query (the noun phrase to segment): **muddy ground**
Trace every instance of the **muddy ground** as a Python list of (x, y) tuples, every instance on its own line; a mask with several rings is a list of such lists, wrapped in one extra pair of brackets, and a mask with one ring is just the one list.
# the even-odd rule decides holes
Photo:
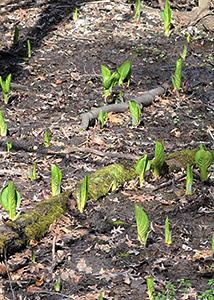
[[(214, 63), (214, 43), (212, 34), (174, 22), (172, 35), (168, 39), (163, 32), (163, 23), (159, 14), (148, 13), (143, 5), (140, 19), (137, 23), (130, 15), (131, 4), (124, 1), (101, 2), (45, 1), (16, 1), (2, 0), (0, 6), (0, 74), (4, 80), (11, 72), (12, 82), (9, 104), (5, 104), (2, 92), (0, 108), (8, 128), (8, 136), (0, 139), (1, 158), (0, 163), (1, 188), (9, 182), (13, 182), (22, 199), (19, 213), (25, 213), (43, 199), (42, 189), (51, 192), (51, 164), (57, 165), (62, 173), (62, 190), (70, 189), (80, 180), (104, 166), (122, 161), (113, 157), (104, 157), (90, 153), (78, 152), (63, 154), (66, 149), (73, 146), (134, 155), (154, 154), (155, 142), (160, 139), (166, 153), (199, 147), (201, 142), (210, 150), (214, 151), (214, 100), (213, 85)], [(83, 215), (74, 209), (50, 226), (47, 236), (41, 241), (32, 241), (27, 249), (8, 258), (9, 277), (2, 264), (0, 283), (1, 299), (98, 299), (101, 291), (104, 299), (148, 299), (146, 281), (148, 275), (154, 279), (155, 292), (160, 294), (159, 299), (166, 299), (163, 294), (168, 293), (168, 299), (196, 299), (210, 287), (208, 280), (213, 279), (211, 248), (213, 229), (213, 213), (214, 177), (212, 164), (209, 184), (202, 184), (198, 178), (194, 178), (194, 193), (190, 196), (176, 196), (171, 185), (152, 191), (156, 187), (172, 178), (180, 176), (185, 170), (172, 174), (162, 174), (158, 181), (151, 173), (147, 174), (145, 187), (140, 188), (138, 181), (129, 183), (96, 202), (88, 201)], [(125, 85), (122, 90), (127, 102), (144, 93), (165, 83), (169, 83), (169, 89), (162, 95), (157, 96), (153, 105), (143, 109), (138, 126), (133, 126), (130, 112), (111, 114), (102, 131), (97, 125), (83, 131), (77, 131), (81, 123), (81, 114), (104, 105), (101, 68), (102, 63), (114, 73), (127, 60), (131, 61), (132, 77), (130, 86)], [(184, 44), (187, 44), (187, 58), (183, 59), (182, 82), (190, 78), (190, 85), (187, 92), (177, 95), (172, 88), (171, 77), (175, 70), (176, 61), (182, 53)], [(135, 204), (140, 205), (147, 214), (150, 222), (150, 232), (146, 247), (142, 247), (137, 239), (137, 230), (134, 209)], [(169, 246), (165, 245), (164, 228), (166, 215), (169, 219), (173, 243)], [(171, 1), (173, 10), (190, 10), (197, 4), (193, 1), (179, 3)], [(15, 24), (19, 29), (19, 44), (12, 47)], [(37, 180), (29, 179), (30, 170), (36, 162)], [(61, 291), (56, 293), (55, 288), (59, 270), (61, 270)], [(44, 146), (44, 134), (47, 130), (51, 139), (49, 148)], [(27, 61), (27, 39), (31, 41), (32, 57)], [(159, 9), (159, 4), (155, 1), (145, 1), (144, 5)], [(78, 7), (78, 19), (73, 21), (73, 11)], [(8, 155), (6, 144), (9, 140), (13, 146)], [(36, 262), (31, 262), (31, 247), (33, 247)], [(1, 206), (1, 218), (8, 215)], [(179, 185), (185, 188), (185, 179)], [(186, 42), (190, 31), (190, 43)], [(55, 259), (52, 253), (55, 245)], [(180, 278), (185, 284), (178, 283)]]

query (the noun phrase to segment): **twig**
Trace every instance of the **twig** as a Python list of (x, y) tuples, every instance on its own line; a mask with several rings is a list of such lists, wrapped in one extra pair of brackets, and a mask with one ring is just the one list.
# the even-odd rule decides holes
[[(164, 183), (163, 183), (157, 187), (152, 190), (153, 191), (151, 192), (156, 191), (166, 186), (168, 186), (172, 184), (173, 180), (174, 179), (170, 179), (170, 180)], [(175, 182), (185, 177), (187, 175), (185, 174), (182, 175), (178, 177), (174, 180)]]
[(62, 153), (65, 154), (66, 154), (78, 152), (90, 153), (103, 157), (110, 157), (123, 158), (133, 160), (137, 160), (142, 157), (141, 156), (129, 154), (124, 154), (118, 153), (112, 152), (114, 153), (108, 152), (104, 152), (97, 150), (93, 148), (80, 148), (73, 146), (72, 146), (68, 148)]
[(13, 300), (15, 300), (16, 299), (12, 286), (11, 278), (9, 273), (9, 269), (7, 261), (6, 253), (5, 244), (3, 250), (4, 248), (4, 252), (5, 262), (7, 273), (7, 275), (9, 279), (10, 288), (12, 293), (12, 296)]
[(56, 265), (56, 255), (55, 251), (56, 239), (56, 234), (53, 239), (52, 252), (52, 269), (54, 269)]

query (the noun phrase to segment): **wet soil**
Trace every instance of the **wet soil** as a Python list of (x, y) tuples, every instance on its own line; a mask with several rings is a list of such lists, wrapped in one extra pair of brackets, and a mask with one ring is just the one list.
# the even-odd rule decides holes
[[(154, 154), (155, 142), (160, 139), (166, 153), (199, 147), (202, 142), (209, 150), (214, 151), (214, 125), (213, 60), (214, 43), (212, 34), (200, 31), (193, 27), (186, 28), (175, 22), (170, 38), (165, 37), (160, 14), (151, 14), (143, 5), (140, 21), (136, 22), (130, 15), (130, 4), (122, 1), (107, 2), (35, 1), (15, 1), (3, 0), (0, 5), (0, 30), (1, 38), (0, 61), (0, 75), (4, 80), (11, 72), (12, 82), (9, 103), (5, 105), (2, 93), (0, 108), (8, 128), (8, 136), (0, 138), (1, 163), (1, 188), (11, 180), (23, 199), (18, 212), (24, 213), (43, 200), (42, 190), (51, 191), (51, 164), (57, 165), (62, 173), (62, 190), (70, 189), (80, 180), (104, 166), (121, 161), (113, 157), (103, 157), (90, 153), (78, 152), (64, 155), (66, 149), (73, 146), (91, 148), (110, 153), (114, 152), (132, 155)], [(171, 185), (152, 191), (156, 187), (172, 178), (180, 176), (184, 170), (174, 174), (162, 174), (158, 180), (150, 172), (146, 177), (145, 187), (140, 188), (137, 180), (129, 183), (95, 202), (89, 200), (82, 215), (75, 208), (54, 223), (42, 241), (32, 241), (27, 249), (8, 258), (9, 276), (1, 264), (1, 299), (98, 299), (100, 290), (104, 299), (148, 299), (146, 281), (148, 275), (154, 279), (156, 293), (166, 290), (168, 280), (174, 285), (175, 299), (195, 299), (209, 288), (208, 280), (213, 278), (211, 251), (212, 246), (214, 178), (212, 164), (209, 184), (202, 184), (198, 178), (194, 178), (194, 193), (190, 196), (176, 196)], [(78, 131), (81, 121), (81, 114), (104, 105), (101, 68), (102, 64), (109, 68), (112, 73), (127, 60), (131, 61), (132, 77), (130, 86), (125, 85), (121, 90), (128, 102), (144, 92), (166, 83), (170, 86), (164, 95), (157, 96), (153, 105), (143, 109), (138, 126), (133, 126), (130, 112), (110, 114), (103, 130), (96, 126), (91, 126), (85, 131)], [(190, 78), (190, 85), (187, 92), (178, 95), (172, 90), (171, 78), (175, 71), (176, 61), (182, 53), (184, 44), (187, 44), (187, 57), (183, 59), (182, 82)], [(146, 248), (138, 242), (134, 207), (137, 203), (147, 213), (150, 223), (150, 232)], [(173, 244), (165, 245), (164, 226), (167, 215), (169, 219)], [(194, 1), (180, 5), (172, 1), (172, 9), (189, 10), (196, 5)], [(15, 24), (19, 29), (19, 44), (12, 47)], [(28, 178), (34, 162), (36, 163), (36, 181)], [(176, 279), (190, 280), (192, 286), (185, 289)], [(61, 292), (55, 291), (59, 270), (61, 271)], [(49, 147), (44, 146), (45, 130), (49, 133), (51, 139)], [(29, 38), (33, 56), (28, 60), (27, 42)], [(154, 8), (160, 8), (155, 0), (143, 3)], [(73, 12), (78, 6), (78, 19), (73, 21)], [(35, 254), (35, 262), (31, 261), (31, 246)], [(7, 153), (7, 141), (12, 143), (12, 149)], [(1, 207), (1, 218), (8, 215)], [(180, 187), (185, 188), (185, 180), (180, 180)], [(186, 42), (190, 31), (190, 43)]]

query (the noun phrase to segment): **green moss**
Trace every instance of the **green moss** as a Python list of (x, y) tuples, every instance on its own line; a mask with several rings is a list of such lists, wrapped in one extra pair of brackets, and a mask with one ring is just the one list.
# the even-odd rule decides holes
[(118, 257), (123, 258), (131, 256), (131, 254), (129, 253), (120, 253), (119, 252)]
[[(108, 192), (111, 186), (111, 185), (115, 178), (115, 165), (113, 164), (102, 168), (89, 176), (89, 188), (88, 197), (91, 199), (95, 201), (101, 197), (105, 196)], [(125, 182), (129, 180), (133, 180), (137, 175), (137, 174), (135, 170), (135, 164), (126, 162), (123, 163), (125, 164), (116, 164), (118, 176), (117, 180), (119, 185), (123, 185)], [(78, 183), (74, 192), (74, 196), (77, 198), (79, 186), (84, 181), (82, 181)]]
[(113, 226), (125, 226), (125, 223), (121, 221), (113, 222), (115, 221), (110, 221), (109, 223)]

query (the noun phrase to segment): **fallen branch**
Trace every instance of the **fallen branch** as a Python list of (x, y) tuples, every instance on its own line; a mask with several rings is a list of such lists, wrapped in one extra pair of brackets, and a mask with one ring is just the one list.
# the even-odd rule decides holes
[[(102, 108), (103, 114), (111, 112), (124, 112), (129, 109), (129, 104), (130, 103), (126, 102), (124, 103), (114, 104), (101, 107), (93, 110), (82, 115), (82, 121), (79, 130), (86, 130), (89, 126), (90, 122), (91, 122), (95, 119), (97, 119)], [(165, 93), (166, 90), (168, 86), (167, 84), (163, 84), (163, 86), (158, 87), (149, 91), (144, 92), (144, 94), (134, 99), (133, 99), (141, 108), (151, 106), (156, 95)]]

